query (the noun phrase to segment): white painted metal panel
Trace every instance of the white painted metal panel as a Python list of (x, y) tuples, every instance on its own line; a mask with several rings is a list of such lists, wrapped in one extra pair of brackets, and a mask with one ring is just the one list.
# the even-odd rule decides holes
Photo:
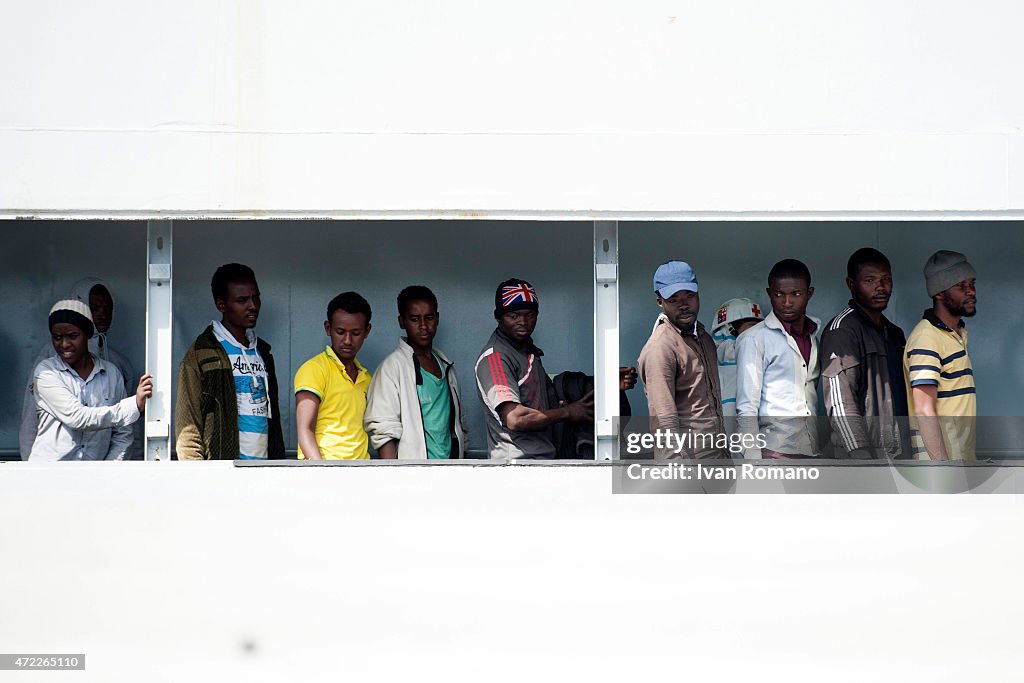
[[(74, 680), (113, 682), (162, 681), (393, 681), (612, 681), (713, 680), (718, 681), (1015, 680), (1020, 670), (1019, 632), (1004, 617), (1024, 611), (1024, 595), (1010, 570), (1024, 562), (1019, 536), (1023, 509), (1013, 496), (887, 496), (866, 501), (858, 496), (612, 496), (610, 467), (485, 467), (233, 468), (230, 463), (0, 465), (0, 544), (5, 550), (0, 637), (6, 651), (85, 651), (87, 666)], [(936, 634), (974, 633), (969, 646), (935, 647)], [(39, 681), (45, 674), (5, 675), (5, 680)]]
[(173, 333), (173, 227), (171, 221), (149, 221), (147, 227), (147, 250), (146, 355), (145, 372), (153, 376), (153, 394), (141, 419), (145, 419), (145, 459), (170, 461), (173, 447), (172, 417), (174, 374), (174, 361), (172, 353)]
[(0, 121), (0, 215), (18, 215), (267, 215), (337, 215), (402, 213), (407, 216), (647, 216), (658, 211), (680, 216), (711, 212), (1024, 211), (1013, 173), (1023, 165), (1024, 90), (1017, 86), (1024, 48), (1018, 37), (1024, 6), (1007, 0), (896, 5), (878, 0), (857, 3), (775, 2), (700, 3), (666, 0), (641, 3), (518, 2), (514, 12), (466, 0), (435, 3), (234, 1), (145, 4), (109, 1), (84, 4), (11, 2), (4, 15), (11, 30), (0, 48), (0, 78), (5, 84)]
[[(16, 132), (0, 132), (0, 145), (11, 154), (0, 165), (0, 201), (5, 215), (218, 216), (355, 216), (364, 211), (375, 216), (536, 217), (600, 217), (606, 213), (645, 217), (653, 213), (685, 216), (689, 213), (744, 212), (790, 214), (794, 212), (1004, 211), (1024, 208), (1011, 199), (1009, 184), (1006, 135), (709, 135), (705, 134), (429, 135), (138, 133), (125, 140), (125, 133)], [(1024, 166), (1024, 155), (1013, 166)]]
[(610, 460), (618, 458), (618, 426), (615, 419), (621, 416), (619, 393), (618, 360), (620, 356), (619, 291), (618, 224), (613, 221), (595, 221), (594, 226), (594, 314), (595, 438), (595, 456), (597, 460)]

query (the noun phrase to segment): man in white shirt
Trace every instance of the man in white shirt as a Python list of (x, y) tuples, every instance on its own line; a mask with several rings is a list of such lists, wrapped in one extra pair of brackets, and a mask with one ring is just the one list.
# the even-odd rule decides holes
[[(115, 307), (112, 290), (106, 282), (94, 277), (88, 277), (80, 280), (72, 286), (69, 298), (88, 304), (95, 331), (88, 341), (88, 349), (93, 356), (115, 366), (120, 372), (124, 381), (126, 396), (134, 393), (139, 379), (129, 359), (110, 344), (109, 336)], [(34, 394), (34, 374), (30, 371), (25, 388), (21, 424), (19, 430), (19, 443), (22, 459), (28, 459), (38, 428), (38, 422)], [(132, 427), (133, 439), (125, 459), (143, 459), (143, 421), (140, 417)], [(55, 355), (52, 342), (48, 339), (37, 355), (31, 367), (32, 372), (41, 361)]]
[(123, 378), (116, 366), (89, 353), (88, 342), (95, 330), (89, 306), (77, 300), (61, 300), (54, 305), (49, 314), (49, 325), (55, 354), (39, 363), (33, 371), (34, 398), (36, 408), (37, 432), (28, 459), (38, 461), (77, 460), (124, 460), (133, 440), (131, 425), (138, 420), (146, 401), (152, 394), (152, 383), (149, 375), (143, 375), (134, 396), (126, 397)]
[(767, 293), (773, 309), (766, 319), (743, 333), (737, 340), (737, 412), (740, 429), (746, 433), (764, 434), (767, 448), (748, 450), (745, 457), (783, 459), (815, 457), (820, 453), (815, 418), (817, 414), (816, 384), (819, 374), (818, 343), (815, 335), (820, 323), (806, 315), (807, 306), (814, 292), (808, 267), (796, 259), (786, 259), (775, 264), (769, 273)]

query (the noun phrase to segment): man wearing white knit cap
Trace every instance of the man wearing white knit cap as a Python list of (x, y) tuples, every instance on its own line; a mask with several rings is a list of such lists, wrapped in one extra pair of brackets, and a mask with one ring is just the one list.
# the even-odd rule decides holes
[[(91, 313), (95, 331), (88, 343), (89, 351), (96, 357), (113, 364), (120, 371), (124, 380), (126, 396), (134, 393), (139, 377), (129, 359), (110, 344), (109, 334), (113, 319), (114, 299), (110, 286), (103, 280), (93, 277), (85, 277), (72, 286), (68, 299), (75, 299), (88, 305)], [(33, 377), (30, 371), (25, 388), (21, 424), (19, 430), (19, 442), (22, 459), (28, 459), (38, 428), (38, 421), (35, 407)], [(133, 440), (126, 459), (142, 459), (144, 435), (142, 430), (143, 422), (141, 418), (133, 426)], [(54, 347), (48, 338), (31, 365), (32, 370), (43, 360), (54, 355)]]
[(49, 327), (55, 355), (41, 361), (33, 371), (34, 398), (38, 422), (37, 434), (28, 459), (39, 461), (74, 460), (123, 460), (132, 442), (131, 425), (138, 419), (146, 401), (152, 394), (152, 382), (149, 375), (143, 375), (134, 396), (126, 397), (123, 378), (116, 366), (89, 353), (88, 341), (96, 331), (89, 305), (74, 299), (57, 301), (49, 313)]

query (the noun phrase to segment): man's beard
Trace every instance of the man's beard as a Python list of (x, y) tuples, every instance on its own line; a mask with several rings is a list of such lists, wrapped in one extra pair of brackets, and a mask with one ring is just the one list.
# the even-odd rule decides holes
[(943, 303), (951, 315), (958, 317), (973, 317), (977, 311), (976, 303), (973, 311), (969, 312), (962, 306), (958, 307), (953, 305), (949, 298), (943, 297)]

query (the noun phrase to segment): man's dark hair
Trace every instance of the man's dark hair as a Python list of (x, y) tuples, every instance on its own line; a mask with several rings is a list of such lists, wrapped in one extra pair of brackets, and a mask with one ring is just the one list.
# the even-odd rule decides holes
[(342, 310), (353, 315), (361, 313), (364, 314), (366, 323), (370, 323), (372, 314), (370, 305), (362, 296), (355, 292), (351, 291), (339, 294), (330, 301), (327, 310), (327, 320), (332, 321), (333, 313), (338, 310)]
[(437, 298), (431, 290), (425, 286), (419, 285), (412, 285), (404, 288), (397, 296), (397, 306), (399, 315), (404, 315), (406, 308), (411, 301), (425, 301), (433, 305), (436, 312), (438, 305)]
[(769, 287), (772, 280), (792, 278), (793, 279), (803, 279), (809, 287), (811, 283), (811, 276), (809, 270), (805, 264), (798, 260), (794, 259), (785, 259), (776, 263), (772, 268), (768, 276)]
[(847, 275), (851, 280), (855, 279), (861, 267), (867, 265), (874, 265), (883, 266), (891, 272), (891, 264), (887, 257), (877, 249), (869, 247), (864, 247), (854, 252), (850, 257), (847, 264)]
[(214, 300), (227, 300), (227, 290), (229, 282), (249, 282), (256, 283), (256, 278), (252, 269), (245, 265), (237, 263), (229, 263), (221, 266), (215, 271), (211, 283), (211, 289)]

